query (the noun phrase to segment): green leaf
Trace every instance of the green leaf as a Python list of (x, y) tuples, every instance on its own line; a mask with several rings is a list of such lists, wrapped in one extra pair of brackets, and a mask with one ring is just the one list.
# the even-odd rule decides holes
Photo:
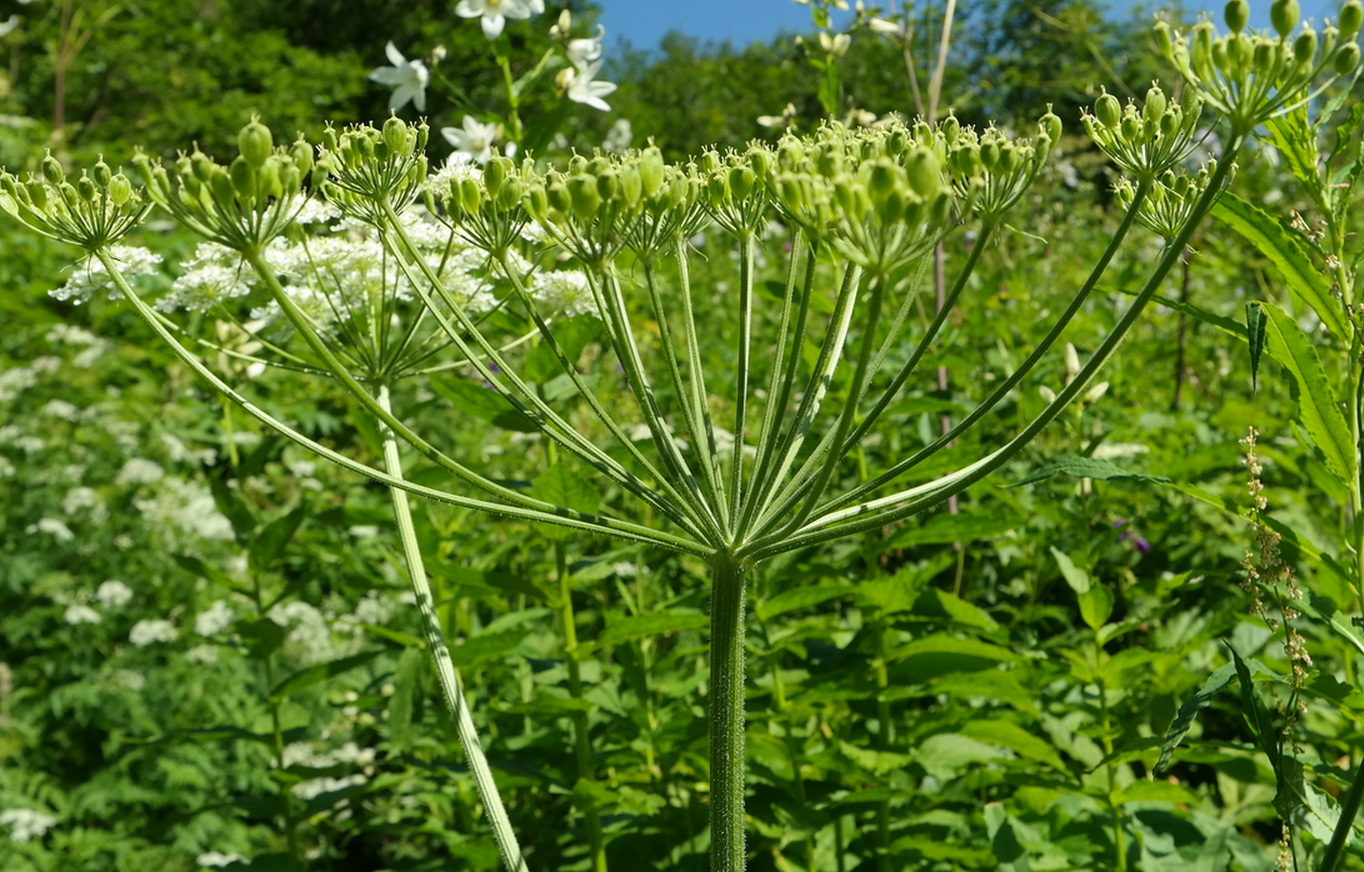
[(1268, 758), (1276, 773), (1281, 769), (1277, 745), (1276, 731), (1271, 722), (1268, 710), (1255, 690), (1250, 670), (1246, 663), (1232, 646), (1228, 645), (1239, 682), (1239, 692), (1242, 704), (1242, 717), (1250, 730), (1256, 743)]
[(399, 657), (394, 683), (394, 691), (389, 700), (387, 725), (389, 742), (399, 754), (411, 747), (414, 730), (413, 716), (415, 703), (420, 691), (420, 681), (426, 665), (426, 652), (417, 646), (404, 649)]
[(704, 627), (709, 623), (706, 615), (695, 609), (674, 608), (651, 613), (609, 620), (606, 627), (596, 640), (579, 645), (579, 651), (587, 651), (610, 646), (634, 639), (656, 636)]
[(248, 565), (254, 573), (270, 570), (305, 518), (310, 514), (307, 506), (300, 506), (269, 523), (251, 540), (248, 550)]
[(912, 755), (862, 748), (841, 740), (838, 744), (839, 751), (858, 767), (879, 777), (903, 769), (914, 760)]
[(1012, 756), (1011, 752), (996, 745), (955, 733), (941, 733), (926, 738), (915, 747), (913, 756), (928, 774), (945, 781), (955, 778), (972, 765), (990, 762)]
[(1014, 821), (1008, 817), (1001, 803), (993, 802), (985, 806), (985, 818), (992, 851), (997, 862), (995, 869), (999, 872), (1031, 872), (1032, 868), (1028, 860), (1027, 853), (1020, 841), (1014, 827)]
[(1108, 460), (1077, 456), (1061, 458), (1035, 470), (1023, 479), (1005, 487), (1016, 488), (1052, 477), (1059, 474), (1064, 474), (1079, 478), (1088, 478), (1098, 480), (1128, 480), (1162, 484), (1171, 484), (1171, 479), (1125, 469)]
[(935, 588), (929, 588), (922, 593), (913, 608), (913, 615), (937, 618), (945, 618), (956, 624), (987, 631), (997, 630), (999, 625), (986, 611), (948, 592)]
[(1113, 803), (1120, 805), (1136, 802), (1164, 802), (1197, 805), (1200, 801), (1199, 796), (1184, 786), (1162, 780), (1151, 780), (1139, 779), (1121, 788), (1112, 795)]
[(270, 691), (271, 700), (277, 702), (293, 694), (368, 663), (380, 654), (380, 650), (374, 650), (307, 667), (286, 678)]
[(1225, 688), (1236, 674), (1235, 665), (1229, 663), (1217, 669), (1208, 677), (1195, 695), (1181, 705), (1161, 747), (1161, 754), (1154, 768), (1155, 776), (1163, 775), (1170, 763), (1174, 752), (1187, 734), (1200, 713), (1208, 707), (1216, 693)]
[(1022, 520), (985, 516), (941, 512), (918, 527), (906, 526), (880, 547), (887, 550), (894, 548), (908, 548), (920, 545), (964, 542), (995, 537), (1021, 526)]
[(1069, 774), (1069, 770), (1051, 743), (1011, 721), (993, 719), (969, 721), (961, 727), (960, 733), (968, 737), (1010, 749), (1020, 756), (1043, 763), (1061, 772)]
[(503, 429), (519, 432), (537, 432), (539, 428), (532, 419), (513, 405), (504, 395), (493, 389), (452, 376), (432, 376), (427, 382), (435, 392), (447, 400), (461, 412), (473, 418), (493, 424)]
[(1328, 467), (1343, 483), (1355, 480), (1356, 454), (1347, 424), (1315, 350), (1302, 330), (1292, 318), (1276, 306), (1266, 304), (1262, 307), (1266, 316), (1269, 354), (1286, 369), (1295, 381), (1298, 395), (1299, 419), (1322, 453)]
[(1114, 598), (1112, 592), (1101, 584), (1092, 586), (1077, 596), (1082, 618), (1091, 629), (1097, 630), (1104, 626), (1111, 615), (1114, 604)]
[(1224, 192), (1212, 209), (1212, 214), (1252, 244), (1275, 265), (1295, 299), (1316, 312), (1332, 335), (1342, 340), (1350, 335), (1343, 312), (1338, 302), (1331, 296), (1330, 285), (1296, 237), (1262, 210), (1232, 193)]
[(1261, 357), (1266, 341), (1266, 320), (1258, 302), (1250, 302), (1245, 305), (1247, 327), (1247, 331), (1252, 377), (1252, 392), (1258, 389), (1258, 370)]
[[(567, 319), (556, 321), (553, 326), (553, 335), (569, 361), (576, 363), (583, 350), (600, 333), (601, 323), (594, 315), (580, 314)], [(547, 343), (541, 341), (528, 353), (523, 373), (526, 381), (544, 383), (565, 373)]]
[(1075, 565), (1069, 556), (1060, 551), (1053, 546), (1048, 546), (1064, 578), (1072, 589), (1078, 595), (1084, 595), (1092, 586), (1089, 574)]
[(853, 589), (845, 586), (821, 586), (819, 587), (798, 587), (758, 601), (755, 611), (760, 619), (768, 620), (789, 612), (811, 608), (822, 604), (832, 599), (851, 594)]
[[(533, 482), (531, 494), (542, 501), (588, 513), (595, 513), (600, 505), (600, 492), (593, 485), (591, 476), (587, 474), (580, 463), (561, 460), (556, 462)], [(535, 524), (541, 534), (552, 539), (564, 539), (576, 534), (567, 528), (555, 524)]]

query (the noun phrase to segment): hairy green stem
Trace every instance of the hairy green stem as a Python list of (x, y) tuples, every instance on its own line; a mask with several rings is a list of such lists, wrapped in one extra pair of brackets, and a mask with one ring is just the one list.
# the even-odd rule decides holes
[(747, 564), (725, 553), (718, 553), (710, 559), (712, 589), (709, 687), (710, 773), (710, 872), (742, 872), (745, 865), (744, 671), (746, 584)]

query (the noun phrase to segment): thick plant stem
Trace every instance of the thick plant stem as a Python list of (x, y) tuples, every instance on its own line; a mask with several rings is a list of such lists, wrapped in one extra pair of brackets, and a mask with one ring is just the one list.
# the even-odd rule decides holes
[[(412, 586), (420, 612), (424, 631), (446, 707), (456, 726), (457, 732), (505, 867), (510, 872), (529, 872), (482, 748), (449, 653), (425, 571), (406, 492), (395, 487), (390, 487), (395, 519)], [(396, 434), (380, 420), (379, 424), (386, 472), (395, 479), (401, 479), (403, 475)], [(379, 406), (391, 415), (391, 406), (388, 385), (380, 384), (376, 398)]]
[(718, 553), (710, 559), (712, 581), (709, 702), (710, 756), (710, 872), (742, 872), (745, 866), (744, 769), (744, 639), (747, 565), (726, 553)]

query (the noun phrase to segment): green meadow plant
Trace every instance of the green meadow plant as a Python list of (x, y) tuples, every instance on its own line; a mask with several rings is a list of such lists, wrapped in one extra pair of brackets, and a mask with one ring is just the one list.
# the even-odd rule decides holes
[[(1257, 126), (1312, 99), (1314, 83), (1352, 71), (1359, 53), (1345, 27), (1313, 39), (1243, 35), (1242, 2), (1227, 12), (1233, 34), (1214, 39), (1209, 25), (1166, 42), (1193, 88), (1182, 103), (1153, 85), (1140, 105), (1102, 96), (1084, 126), (1124, 176), (1122, 217), (1106, 247), (1060, 311), (1049, 314), (1022, 363), (998, 376), (987, 396), (923, 449), (870, 469), (861, 451), (908, 385), (928, 381), (953, 308), (969, 305), (977, 267), (1040, 172), (1062, 128), (1049, 111), (1029, 135), (896, 120), (860, 130), (829, 121), (810, 133), (669, 165), (653, 147), (616, 155), (576, 156), (559, 170), (492, 154), (484, 166), (427, 167), (428, 127), (399, 120), (329, 131), (320, 141), (277, 145), (267, 127), (253, 120), (238, 134), (239, 155), (225, 164), (197, 151), (164, 164), (139, 155), (132, 177), (100, 162), (72, 176), (50, 155), (32, 176), (0, 175), (0, 207), (26, 227), (82, 249), (87, 293), (104, 286), (133, 309), (179, 358), (239, 408), (303, 448), (387, 487), (403, 554), (437, 676), (507, 869), (528, 868), (483, 752), (445, 638), (412, 517), (411, 497), (672, 552), (705, 569), (711, 595), (708, 685), (710, 858), (714, 872), (745, 868), (744, 659), (749, 579), (784, 555), (886, 527), (936, 507), (1011, 461), (1073, 402), (1086, 396), (1221, 195), (1242, 148)], [(945, 448), (989, 421), (1057, 346), (1139, 222), (1165, 239), (1130, 306), (1114, 322), (1039, 413), (967, 462), (942, 463)], [(268, 362), (339, 384), (381, 449), (382, 463), (368, 465), (317, 441), (261, 406), (204, 359)], [(441, 399), (457, 414), (539, 436), (551, 464), (529, 487), (497, 477), (480, 458), (455, 456), (423, 407)], [(206, 243), (171, 295), (148, 301), (129, 278), (140, 252), (126, 244), (154, 209), (196, 232)], [(968, 230), (975, 240), (932, 316), (913, 317), (935, 246)], [(698, 233), (737, 256), (738, 285), (723, 292), (691, 281)], [(1204, 168), (1185, 168), (1208, 109), (1227, 119), (1224, 151)], [(785, 282), (761, 284), (755, 262), (774, 223), (786, 240)], [(233, 326), (249, 343), (202, 340), (184, 324), (207, 314)], [(735, 341), (719, 351), (702, 334), (723, 320)], [(413, 481), (405, 451), (440, 471)], [(576, 644), (570, 604), (563, 626), (571, 662)], [(580, 778), (593, 779), (578, 733)], [(1350, 0), (1341, 18), (1358, 22), (1359, 0)], [(1297, 12), (1279, 0), (1275, 26)], [(597, 832), (592, 863), (605, 866)]]

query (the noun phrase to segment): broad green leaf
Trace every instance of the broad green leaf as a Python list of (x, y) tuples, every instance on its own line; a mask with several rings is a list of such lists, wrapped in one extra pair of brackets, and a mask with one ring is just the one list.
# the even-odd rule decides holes
[(434, 391), (447, 400), (459, 411), (473, 418), (493, 424), (503, 429), (521, 432), (536, 432), (539, 428), (526, 414), (519, 410), (502, 394), (491, 388), (452, 376), (433, 376), (426, 381)]
[(1256, 743), (1268, 758), (1271, 765), (1277, 773), (1281, 767), (1277, 745), (1277, 732), (1273, 726), (1266, 706), (1255, 689), (1250, 669), (1233, 646), (1228, 645), (1239, 682), (1239, 693), (1241, 698), (1243, 719), (1249, 728)]
[(1214, 696), (1231, 682), (1236, 673), (1235, 664), (1226, 664), (1216, 670), (1208, 677), (1195, 695), (1181, 705), (1161, 747), (1161, 754), (1154, 768), (1155, 775), (1159, 776), (1163, 774), (1169, 765), (1175, 750), (1183, 740), (1200, 713), (1209, 706)]
[(1022, 757), (1038, 761), (1064, 773), (1070, 773), (1051, 743), (1011, 721), (992, 719), (967, 721), (960, 729), (960, 733), (971, 738), (1008, 748)]
[(794, 611), (808, 609), (822, 604), (832, 599), (851, 594), (854, 590), (845, 586), (820, 586), (818, 587), (797, 587), (758, 601), (755, 611), (760, 619), (767, 620)]
[[(589, 513), (595, 512), (600, 504), (600, 492), (593, 484), (591, 475), (577, 461), (567, 462), (559, 459), (534, 481), (530, 494), (539, 499), (556, 505)], [(561, 540), (577, 534), (573, 531), (556, 524), (535, 524), (540, 533), (550, 539)]]
[(1313, 591), (1308, 591), (1306, 599), (1294, 604), (1298, 609), (1307, 615), (1327, 623), (1337, 635), (1354, 646), (1360, 653), (1364, 655), (1364, 639), (1361, 639), (1358, 629), (1347, 616), (1341, 614), (1331, 602)]
[(1245, 305), (1249, 351), (1252, 377), (1252, 391), (1258, 390), (1258, 369), (1266, 339), (1266, 320), (1258, 302), (1250, 302)]
[(420, 682), (426, 661), (426, 652), (417, 646), (403, 649), (395, 672), (394, 691), (389, 700), (387, 725), (389, 741), (395, 751), (402, 752), (410, 748), (414, 729), (413, 719), (414, 703), (419, 694)]
[(1111, 615), (1114, 604), (1114, 597), (1110, 590), (1102, 584), (1096, 584), (1077, 596), (1082, 618), (1091, 629), (1097, 630), (1104, 626)]
[(945, 781), (954, 779), (971, 766), (994, 761), (1012, 756), (1012, 752), (993, 744), (975, 739), (956, 733), (941, 733), (926, 738), (915, 747), (913, 756), (928, 774)]
[(248, 550), (248, 564), (253, 572), (265, 571), (272, 567), (309, 513), (308, 506), (299, 506), (292, 511), (269, 523), (252, 538)]
[(606, 627), (596, 640), (580, 644), (579, 651), (588, 651), (639, 638), (652, 637), (704, 627), (708, 624), (707, 616), (696, 609), (675, 608), (651, 613), (608, 620)]
[[(554, 321), (553, 335), (570, 363), (576, 363), (583, 350), (600, 333), (601, 323), (594, 315), (580, 314), (564, 320)], [(541, 341), (528, 353), (523, 373), (525, 380), (542, 384), (565, 373), (563, 369), (546, 342)]]
[(280, 648), (289, 633), (288, 629), (267, 618), (239, 620), (234, 626), (235, 632), (245, 641), (253, 657), (260, 659), (267, 657)]
[(293, 674), (276, 685), (270, 692), (271, 701), (278, 701), (300, 691), (364, 665), (377, 657), (380, 651), (374, 650), (307, 667)]
[(1088, 572), (1076, 567), (1070, 557), (1052, 546), (1048, 546), (1062, 575), (1068, 584), (1077, 595), (1083, 595), (1091, 588), (1092, 583)]
[(1294, 177), (1310, 191), (1315, 192), (1321, 190), (1321, 177), (1318, 170), (1318, 158), (1315, 133), (1309, 125), (1306, 106), (1302, 106), (1278, 118), (1270, 119), (1265, 125), (1270, 133), (1274, 146)]
[(1001, 803), (994, 802), (986, 804), (984, 811), (992, 851), (997, 862), (995, 869), (999, 872), (1033, 872), (1026, 851), (1021, 844), (1012, 819), (1008, 817)]
[(948, 592), (935, 588), (929, 588), (922, 593), (913, 608), (913, 615), (940, 618), (946, 618), (954, 623), (987, 631), (998, 629), (998, 623), (984, 610)]
[(1356, 464), (1356, 452), (1346, 422), (1315, 350), (1297, 323), (1278, 307), (1266, 303), (1263, 307), (1266, 317), (1269, 354), (1286, 369), (1295, 381), (1298, 395), (1299, 419), (1322, 453), (1329, 468), (1341, 481), (1348, 482), (1354, 479)]
[(1212, 214), (1225, 223), (1254, 246), (1275, 265), (1295, 299), (1318, 314), (1323, 323), (1335, 338), (1342, 340), (1350, 335), (1340, 304), (1331, 296), (1330, 284), (1314, 263), (1311, 256), (1291, 233), (1261, 209), (1230, 192), (1224, 192), (1212, 209)]
[(1016, 528), (1022, 524), (1023, 520), (964, 514), (951, 514), (944, 512), (934, 516), (925, 523), (916, 527), (908, 526), (896, 533), (882, 548), (909, 548), (920, 545), (933, 544), (945, 544), (993, 538)]
[(485, 631), (476, 636), (449, 646), (452, 661), (457, 668), (466, 668), (475, 666), (504, 657), (517, 649), (524, 641), (529, 632), (522, 630), (514, 630), (499, 632), (489, 632)]
[(1184, 786), (1163, 780), (1151, 780), (1139, 779), (1125, 786), (1112, 795), (1113, 801), (1119, 805), (1135, 802), (1165, 802), (1195, 805), (1200, 802), (1199, 796)]
[(841, 740), (838, 744), (839, 751), (860, 768), (877, 776), (883, 776), (908, 766), (914, 759), (913, 755), (866, 749)]
[[(1002, 662), (1013, 662), (1019, 659), (1019, 655), (1009, 649), (975, 639), (959, 638), (938, 633), (926, 636), (908, 643), (896, 649), (891, 656), (895, 659), (906, 659), (912, 657), (928, 655), (947, 655), (950, 659), (973, 660), (984, 660)], [(973, 669), (979, 668), (981, 664), (975, 663), (969, 667)]]
[(1108, 460), (1076, 456), (1060, 458), (1035, 470), (1023, 479), (1006, 486), (1014, 488), (1037, 482), (1059, 474), (1065, 474), (1079, 478), (1088, 478), (1098, 480), (1129, 480), (1163, 484), (1171, 483), (1170, 479), (1125, 469)]

